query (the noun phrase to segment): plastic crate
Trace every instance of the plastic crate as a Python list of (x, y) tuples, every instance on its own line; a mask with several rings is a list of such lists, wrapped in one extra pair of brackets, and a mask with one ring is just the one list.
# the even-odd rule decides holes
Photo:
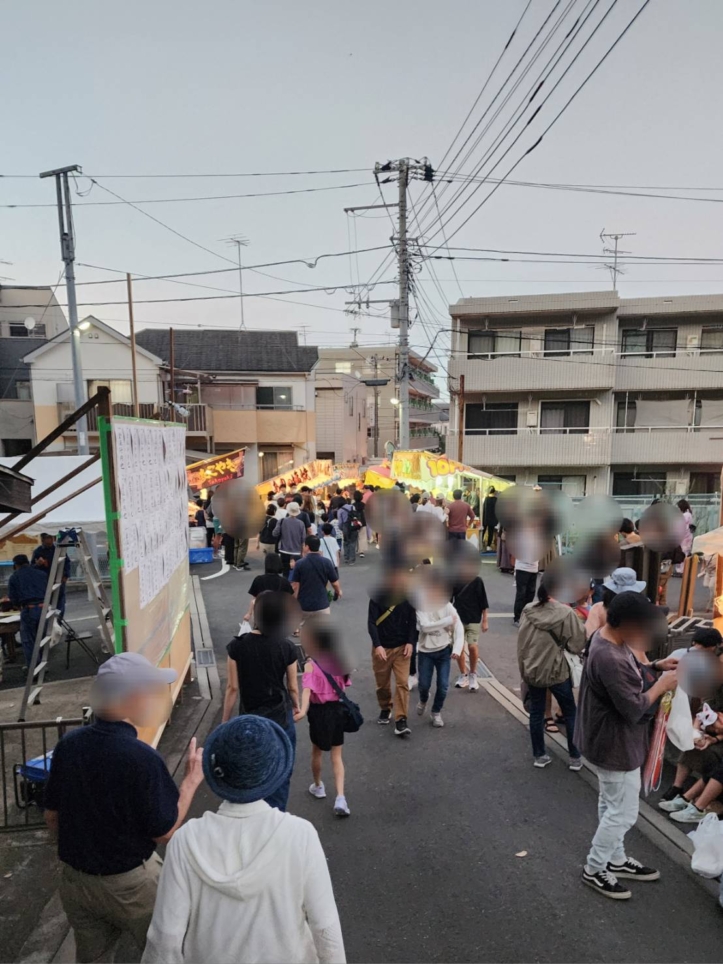
[(189, 561), (191, 564), (204, 563), (209, 563), (213, 562), (213, 547), (205, 547), (203, 548), (193, 548), (189, 549)]

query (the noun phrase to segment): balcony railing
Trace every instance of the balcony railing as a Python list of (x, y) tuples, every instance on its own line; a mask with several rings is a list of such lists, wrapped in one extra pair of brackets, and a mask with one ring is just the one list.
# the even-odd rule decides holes
[(565, 435), (596, 436), (602, 434), (609, 434), (610, 429), (603, 427), (521, 427), (513, 428), (465, 428), (465, 435), (492, 435), (496, 436), (503, 435), (514, 436)]
[(693, 434), (710, 431), (723, 431), (723, 425), (683, 425), (629, 426), (616, 426), (611, 430), (617, 434), (633, 434), (642, 433), (646, 434), (663, 433), (680, 433)]

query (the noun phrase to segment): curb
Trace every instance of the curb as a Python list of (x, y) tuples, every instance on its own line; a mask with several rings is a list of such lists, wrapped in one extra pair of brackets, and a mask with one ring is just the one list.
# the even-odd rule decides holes
[[(686, 834), (675, 827), (659, 812), (641, 798), (639, 806), (639, 815), (636, 827), (656, 846), (672, 860), (684, 868), (705, 891), (717, 900), (719, 896), (719, 882), (700, 877), (691, 870), (690, 863), (694, 848)], [(529, 726), (529, 718), (524, 709), (522, 701), (510, 690), (502, 684), (494, 677), (479, 680), (480, 684), (491, 697), (524, 726)], [(555, 755), (566, 760), (568, 756), (566, 739), (560, 734), (545, 733), (546, 741)], [(597, 778), (593, 767), (583, 759), (583, 768), (578, 775), (592, 788), (597, 791)]]

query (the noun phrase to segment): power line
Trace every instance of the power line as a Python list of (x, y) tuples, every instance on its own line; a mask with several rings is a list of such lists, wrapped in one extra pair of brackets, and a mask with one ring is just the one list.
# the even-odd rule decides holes
[[(203, 196), (143, 199), (132, 201), (123, 200), (113, 201), (87, 201), (75, 204), (76, 210), (89, 206), (116, 206), (122, 204), (154, 204), (177, 203), (267, 197), (306, 194), (368, 186), (373, 186), (373, 182), (357, 182), (352, 184), (334, 185), (281, 191)], [(15, 203), (13, 204), (0, 204), (1, 209), (40, 208), (56, 207), (49, 203)], [(91, 178), (94, 184), (102, 187), (96, 178)]]
[[(202, 178), (232, 178), (293, 176), (368, 172), (368, 168), (345, 168), (343, 169), (311, 170), (301, 171), (224, 173), (188, 173), (184, 174), (176, 173), (144, 174), (93, 174), (94, 178), (115, 179), (135, 179)], [(0, 178), (13, 179), (37, 179), (38, 174), (0, 174)]]

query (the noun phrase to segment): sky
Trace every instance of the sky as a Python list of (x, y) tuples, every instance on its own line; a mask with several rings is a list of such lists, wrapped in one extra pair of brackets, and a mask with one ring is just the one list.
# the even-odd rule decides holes
[[(123, 272), (139, 275), (223, 271), (229, 273), (133, 282), (137, 325), (238, 327), (240, 299), (215, 296), (238, 292), (235, 249), (222, 240), (234, 234), (248, 237), (244, 263), (257, 265), (387, 245), (387, 249), (322, 259), (313, 270), (301, 263), (243, 271), (243, 286), (248, 295), (324, 286), (326, 290), (243, 300), (248, 328), (296, 328), (309, 345), (348, 345), (355, 326), (359, 345), (385, 343), (393, 336), (385, 304), (372, 304), (355, 318), (343, 312), (357, 291), (374, 300), (395, 297), (395, 269), (388, 256), (394, 208), (346, 216), (344, 207), (382, 203), (372, 168), (390, 158), (427, 156), (440, 173), (435, 190), (445, 229), (442, 234), (430, 185), (412, 183), (409, 233), (448, 260), (419, 261), (411, 343), (424, 354), (436, 336), (430, 361), (444, 364), (449, 302), (465, 297), (610, 288), (610, 274), (599, 265), (480, 261), (487, 249), (601, 255), (600, 230), (635, 233), (620, 245), (637, 256), (722, 258), (723, 130), (718, 122), (723, 69), (720, 47), (723, 7), (717, 0), (653, 0), (535, 149), (510, 172), (509, 179), (559, 184), (631, 186), (653, 192), (706, 198), (701, 202), (503, 185), (473, 214), (495, 183), (472, 183), (448, 211), (462, 173), (502, 178), (540, 136), (645, 1), (633, 0), (393, 0), (248, 3), (239, 0), (115, 2), (37, 0), (5, 7), (2, 25), (7, 42), (0, 65), (3, 95), (0, 177), (0, 262), (0, 284), (56, 285), (61, 267), (53, 182), (36, 178), (40, 171), (76, 163), (84, 169), (73, 198), (80, 316), (91, 313), (128, 333)], [(627, 265), (617, 284), (622, 296), (719, 292), (723, 287), (723, 262), (719, 265)], [(526, 130), (528, 94), (578, 16), (590, 15), (535, 100), (543, 106)], [(323, 187), (313, 193), (144, 204), (148, 200), (287, 191)], [(608, 9), (609, 13), (552, 95), (550, 89)], [(545, 40), (547, 44), (507, 104), (509, 90)], [(487, 80), (487, 86), (451, 153), (446, 153)], [(90, 203), (117, 200), (110, 191), (142, 208)], [(388, 204), (398, 199), (393, 182), (380, 188)], [(454, 154), (486, 110), (486, 115), (458, 158)], [(270, 172), (333, 171), (340, 173), (269, 176)], [(517, 34), (489, 76), (524, 10)], [(360, 289), (373, 278), (387, 283)]]

